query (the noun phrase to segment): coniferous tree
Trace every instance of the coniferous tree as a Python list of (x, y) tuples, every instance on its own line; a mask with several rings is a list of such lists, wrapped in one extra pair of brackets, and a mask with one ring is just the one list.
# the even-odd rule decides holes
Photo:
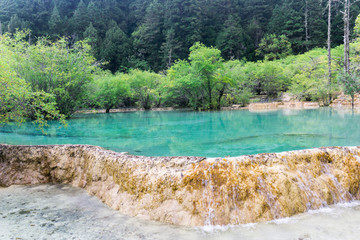
[(277, 35), (285, 35), (290, 41), (292, 45), (294, 53), (304, 52), (306, 48), (305, 41), (305, 33), (302, 15), (300, 11), (296, 11), (290, 4), (284, 4), (283, 6), (278, 6), (274, 9), (273, 14), (270, 20), (268, 29), (268, 33), (273, 33)]
[(165, 41), (162, 46), (161, 49), (163, 53), (163, 61), (168, 69), (169, 68), (170, 68), (176, 59), (180, 58), (179, 57), (177, 54), (178, 50), (181, 48), (180, 44), (176, 38), (174, 29), (169, 29), (166, 33)]
[(102, 14), (101, 8), (97, 1), (92, 1), (88, 4), (87, 9), (87, 20), (95, 26), (98, 30), (101, 29), (105, 29), (106, 32), (106, 25), (107, 25), (106, 21), (104, 21)]
[(62, 32), (61, 26), (63, 22), (61, 18), (60, 14), (56, 5), (55, 5), (52, 12), (50, 19), (48, 25), (49, 23), (49, 28), (52, 34), (58, 35), (56, 34), (61, 34)]
[(168, 66), (169, 60), (169, 54), (171, 49), (171, 62), (177, 59), (183, 59), (187, 57), (188, 53), (191, 43), (187, 43), (186, 36), (188, 35), (189, 27), (187, 20), (188, 13), (184, 5), (186, 3), (182, 0), (166, 0), (164, 6), (164, 31), (163, 29), (165, 39), (162, 47), (164, 60)]
[(83, 36), (81, 36), (88, 24), (87, 13), (87, 8), (83, 0), (80, 0), (80, 1), (73, 15), (71, 20), (73, 32), (74, 33), (78, 35), (81, 35), (79, 36), (80, 38)]
[(24, 26), (24, 22), (19, 18), (17, 14), (16, 14), (12, 16), (8, 24), (8, 32), (11, 33), (15, 33), (17, 29), (22, 30)]
[(163, 43), (163, 38), (162, 29), (163, 31), (162, 5), (156, 0), (150, 4), (146, 12), (146, 17), (145, 15), (144, 22), (139, 27), (133, 34), (134, 42), (134, 46), (137, 56), (142, 60), (146, 60), (149, 64), (153, 70), (158, 71), (164, 68), (161, 59), (161, 47)]
[(321, 0), (308, 0), (309, 16), (309, 22), (308, 26), (309, 30), (309, 49), (311, 49), (315, 47), (321, 47), (325, 46), (326, 42), (326, 32), (327, 28), (326, 21), (324, 18), (322, 2)]
[(223, 30), (219, 34), (217, 38), (216, 44), (217, 48), (221, 51), (225, 59), (240, 59), (245, 57), (246, 48), (245, 41), (245, 36), (244, 31), (240, 24), (240, 20), (231, 15), (230, 14), (226, 22), (225, 22)]
[(88, 42), (92, 48), (93, 55), (97, 57), (97, 54), (99, 50), (99, 39), (98, 32), (94, 27), (91, 21), (90, 24), (83, 34), (84, 38), (88, 40)]
[(187, 39), (188, 44), (192, 44), (196, 42), (202, 41), (201, 37), (203, 29), (203, 25), (202, 21), (203, 17), (203, 10), (204, 4), (202, 4), (201, 0), (192, 0), (194, 1), (189, 1), (189, 5), (185, 7), (189, 8), (188, 16), (186, 17), (186, 21), (185, 23), (188, 29), (187, 35)]
[[(131, 67), (138, 67), (157, 71), (164, 70), (175, 61), (181, 59), (186, 59), (189, 53), (189, 48), (197, 41), (201, 42), (208, 46), (219, 46), (225, 59), (238, 59), (245, 58), (250, 61), (259, 60), (261, 56), (256, 56), (255, 52), (263, 38), (267, 34), (286, 35), (291, 43), (294, 54), (325, 46), (327, 32), (326, 25), (328, 14), (325, 14), (327, 0), (225, 0), (89, 0), (0, 0), (0, 18), (3, 32), (8, 31), (14, 32), (16, 28), (29, 28), (34, 39), (40, 36), (48, 35), (54, 40), (60, 36), (71, 36), (70, 40), (80, 40), (85, 37), (85, 33), (91, 22), (97, 33), (98, 46), (95, 50), (95, 54), (100, 61), (103, 42), (111, 21), (115, 21), (120, 29), (128, 36), (132, 36), (129, 43), (134, 47), (133, 52), (128, 60)], [(345, 0), (333, 0), (331, 32), (332, 37), (331, 42), (333, 47), (343, 44), (344, 27), (343, 14), (344, 6), (340, 3)], [(360, 12), (359, 3), (354, 4), (356, 0), (351, 0), (350, 16), (356, 16)], [(354, 24), (355, 18), (349, 18), (349, 37)]]
[(100, 55), (103, 59), (109, 62), (107, 66), (112, 72), (116, 72), (119, 69), (123, 71), (128, 69), (129, 65), (129, 58), (131, 49), (131, 45), (129, 39), (123, 31), (119, 27), (115, 21), (112, 21), (104, 39), (101, 50)]

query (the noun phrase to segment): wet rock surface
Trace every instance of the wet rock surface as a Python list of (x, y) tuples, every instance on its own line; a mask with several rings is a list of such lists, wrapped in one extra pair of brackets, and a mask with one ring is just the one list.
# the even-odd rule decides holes
[(0, 206), (0, 240), (18, 239), (35, 240), (43, 239), (50, 240), (66, 239), (83, 240), (101, 239), (118, 240), (181, 240), (232, 240), (236, 239), (249, 240), (305, 240), (351, 240), (358, 239), (360, 232), (359, 226), (360, 222), (360, 201), (335, 205), (292, 217), (263, 223), (221, 227), (217, 226), (208, 226), (200, 228), (179, 227), (150, 221), (145, 221), (125, 216), (101, 203), (96, 197), (91, 197), (82, 189), (72, 187), (68, 185), (47, 185), (19, 186), (12, 186), (8, 188), (0, 188), (0, 198), (2, 202)]
[[(305, 150), (273, 154), (262, 154), (224, 159), (210, 159), (191, 157), (140, 157), (105, 150), (99, 147), (83, 145), (36, 146), (22, 146), (0, 145), (0, 186), (7, 187), (13, 185), (27, 185), (45, 183), (61, 183), (83, 188), (89, 193), (96, 196), (106, 204), (124, 214), (141, 218), (179, 225), (191, 226), (240, 224), (265, 221), (287, 217), (340, 202), (348, 202), (360, 199), (360, 147), (339, 147)], [(15, 214), (23, 217), (37, 212), (36, 207), (12, 209)], [(61, 222), (62, 216), (48, 214), (49, 232), (53, 226), (50, 221)]]
[[(7, 188), (0, 189), (0, 198), (2, 202), (0, 206), (0, 239), (34, 239), (38, 240), (43, 239), (85, 239), (89, 240), (96, 239), (138, 240), (145, 239), (180, 239), (180, 235), (186, 236), (186, 232), (179, 229), (175, 232), (171, 227), (167, 227), (170, 232), (162, 237), (161, 231), (165, 227), (160, 224), (152, 223), (145, 221), (141, 221), (119, 214), (103, 205), (96, 197), (89, 197), (85, 192), (67, 185), (37, 185), (35, 186), (14, 186)], [(148, 224), (152, 225), (151, 229), (146, 228)]]

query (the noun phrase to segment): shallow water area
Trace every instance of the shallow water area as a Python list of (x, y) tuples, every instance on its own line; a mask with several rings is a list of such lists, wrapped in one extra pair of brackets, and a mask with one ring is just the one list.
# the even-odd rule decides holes
[(189, 228), (172, 226), (125, 216), (109, 208), (100, 202), (97, 198), (89, 196), (84, 190), (65, 185), (37, 185), (35, 186), (14, 186), (7, 188), (0, 188), (0, 239), (139, 239), (148, 240), (153, 239), (160, 240), (164, 239), (195, 240), (199, 239), (218, 240), (238, 239), (243, 240), (261, 240), (265, 239), (272, 240), (307, 240), (311, 239), (337, 240), (358, 239), (360, 232), (360, 202), (355, 202), (337, 205), (295, 216), (291, 218), (281, 219), (270, 222), (237, 226), (217, 227)]
[(26, 123), (21, 126), (11, 125), (0, 127), (0, 143), (28, 145), (67, 144), (86, 144), (98, 146), (120, 152), (128, 152), (134, 155), (157, 156), (195, 156), (214, 157), (237, 156), (251, 154), (287, 151), (327, 146), (353, 146), (360, 145), (360, 114), (349, 112), (341, 112), (328, 108), (308, 110), (283, 110), (264, 112), (234, 111), (202, 112), (180, 111), (158, 112), (136, 112), (101, 114), (87, 114), (77, 115), (68, 121), (68, 128), (59, 128), (60, 124), (56, 121), (50, 122), (47, 131), (48, 135), (44, 135), (31, 123)]

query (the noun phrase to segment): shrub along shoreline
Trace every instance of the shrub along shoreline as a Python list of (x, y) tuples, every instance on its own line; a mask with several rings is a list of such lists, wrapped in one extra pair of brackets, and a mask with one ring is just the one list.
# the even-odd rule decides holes
[(342, 64), (343, 50), (341, 46), (332, 49), (332, 69), (333, 73), (331, 85), (328, 80), (327, 49), (315, 49), (300, 55), (293, 55), (270, 61), (248, 62), (244, 60), (223, 61), (220, 50), (213, 47), (209, 47), (197, 42), (191, 47), (188, 59), (175, 62), (170, 68), (159, 73), (135, 69), (114, 74), (101, 68), (105, 63), (97, 62), (92, 55), (90, 45), (85, 41), (70, 43), (65, 37), (54, 42), (42, 37), (35, 43), (28, 43), (27, 38), (29, 31), (20, 31), (13, 35), (0, 35), (0, 103), (0, 125), (12, 121), (20, 122), (30, 119), (35, 120), (41, 129), (49, 119), (65, 119), (82, 109), (103, 109), (109, 113), (111, 109), (128, 108), (141, 108), (147, 110), (154, 108), (190, 108), (197, 111), (218, 110), (236, 105), (240, 108), (261, 100), (256, 97), (265, 95), (268, 102), (276, 101), (282, 93), (290, 93), (297, 101), (311, 101), (318, 102), (322, 105), (330, 105), (329, 101), (351, 86), (352, 93), (360, 90), (356, 76), (360, 69), (360, 41), (356, 40), (351, 44), (351, 59), (353, 76), (342, 77)]

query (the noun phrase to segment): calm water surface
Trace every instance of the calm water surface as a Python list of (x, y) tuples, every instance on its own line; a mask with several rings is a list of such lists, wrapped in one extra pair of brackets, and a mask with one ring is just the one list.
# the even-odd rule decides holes
[(24, 124), (20, 127), (15, 125), (0, 128), (0, 143), (33, 145), (46, 144), (86, 144), (95, 145), (121, 152), (127, 152), (138, 155), (155, 156), (185, 156), (183, 155), (214, 157), (237, 156), (245, 154), (252, 154), (268, 152), (277, 152), (327, 146), (351, 146), (360, 145), (360, 114), (354, 114), (350, 112), (340, 112), (327, 108), (312, 110), (284, 110), (256, 113), (245, 111), (195, 112), (180, 111), (164, 112), (143, 112), (76, 115), (74, 119), (69, 120), (68, 128), (59, 128), (60, 124), (54, 121), (47, 130), (48, 135), (44, 135), (31, 123)]

